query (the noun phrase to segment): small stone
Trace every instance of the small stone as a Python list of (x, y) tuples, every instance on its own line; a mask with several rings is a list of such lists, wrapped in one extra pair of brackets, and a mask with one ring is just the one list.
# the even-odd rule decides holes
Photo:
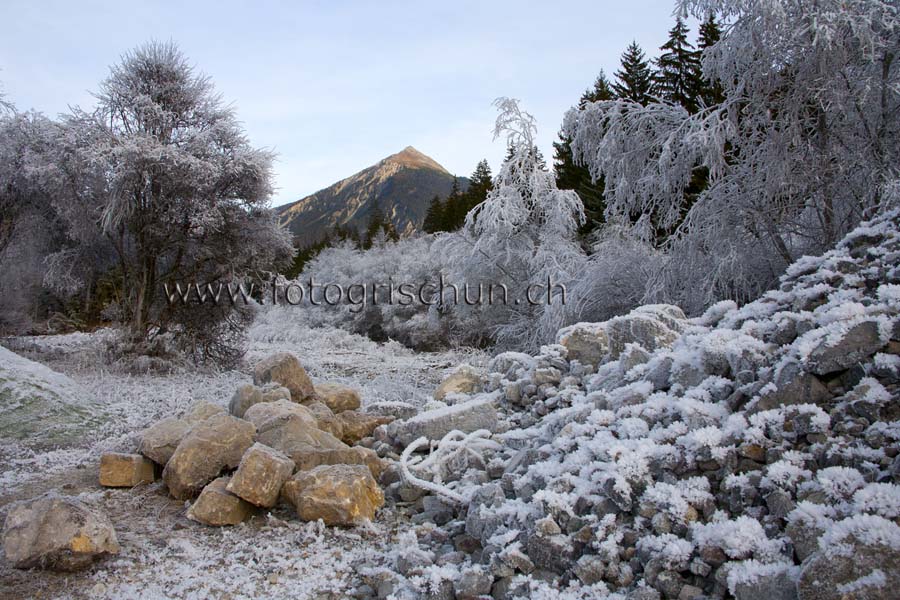
[(734, 595), (736, 600), (797, 600), (797, 590), (796, 583), (786, 569), (772, 573), (758, 574), (753, 580), (739, 582), (735, 587)]
[(272, 507), (277, 503), (282, 486), (291, 475), (295, 466), (292, 460), (280, 452), (257, 442), (245, 452), (236, 471), (228, 483), (226, 490), (257, 506)]
[(552, 517), (548, 516), (535, 522), (535, 530), (538, 535), (547, 536), (557, 535), (561, 533), (561, 529), (558, 524), (554, 521)]
[(227, 490), (230, 477), (220, 477), (205, 486), (197, 499), (187, 512), (187, 518), (211, 526), (236, 525), (249, 517), (253, 509), (252, 505), (234, 494)]
[(678, 596), (678, 600), (699, 600), (705, 597), (703, 590), (695, 586), (689, 585), (684, 585), (681, 590)]
[(459, 369), (443, 380), (434, 393), (434, 400), (443, 401), (448, 394), (471, 394), (479, 392), (483, 389), (483, 384), (481, 376), (473, 368), (468, 365), (462, 365)]
[(602, 582), (606, 574), (606, 567), (605, 563), (599, 556), (591, 555), (587, 555), (580, 558), (577, 562), (573, 571), (577, 578), (585, 585), (591, 585)]
[(453, 590), (457, 600), (472, 600), (480, 596), (486, 595), (490, 593), (493, 582), (493, 576), (485, 569), (479, 566), (465, 569), (457, 580), (453, 582)]
[(759, 463), (765, 462), (766, 456), (766, 452), (764, 448), (757, 444), (743, 444), (738, 450), (739, 455)]
[(560, 574), (572, 566), (575, 554), (574, 549), (569, 539), (564, 535), (557, 535), (545, 537), (535, 535), (529, 538), (526, 548), (527, 554), (537, 569), (545, 569)]
[(104, 453), (101, 457), (100, 463), (99, 480), (100, 485), (108, 487), (133, 487), (137, 485), (155, 482), (155, 467), (153, 462), (139, 454)]
[(107, 516), (99, 509), (91, 507), (74, 497), (62, 496), (54, 492), (50, 492), (34, 499), (10, 504), (2, 532), (3, 548), (6, 558), (13, 567), (20, 569), (38, 568), (62, 571), (73, 571), (85, 568), (99, 558), (118, 553), (120, 549), (114, 528)]
[(510, 567), (517, 570), (522, 573), (526, 574), (531, 573), (534, 569), (534, 565), (529, 557), (516, 547), (509, 547), (500, 552), (500, 559)]

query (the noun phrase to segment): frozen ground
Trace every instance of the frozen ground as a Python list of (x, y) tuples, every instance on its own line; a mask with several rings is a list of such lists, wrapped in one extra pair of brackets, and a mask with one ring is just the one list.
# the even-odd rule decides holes
[(0, 519), (5, 518), (6, 506), (14, 500), (29, 498), (54, 488), (69, 494), (86, 494), (105, 508), (114, 522), (122, 548), (120, 556), (75, 575), (15, 571), (0, 560), (0, 598), (27, 598), (341, 598), (359, 582), (354, 571), (362, 559), (369, 563), (411, 525), (391, 509), (382, 510), (369, 530), (319, 530), (312, 524), (303, 524), (276, 510), (235, 528), (211, 529), (186, 520), (184, 505), (168, 497), (161, 483), (130, 490), (103, 490), (96, 483), (99, 455), (106, 450), (134, 451), (139, 431), (162, 417), (180, 413), (192, 402), (203, 399), (226, 406), (236, 386), (250, 381), (250, 365), (269, 353), (285, 350), (297, 354), (315, 382), (334, 381), (355, 385), (362, 390), (364, 402), (401, 401), (423, 405), (447, 369), (463, 362), (482, 364), (486, 357), (470, 350), (419, 354), (394, 343), (379, 344), (340, 330), (305, 327), (298, 312), (278, 310), (260, 315), (250, 332), (245, 364), (238, 371), (131, 375), (110, 369), (102, 351), (111, 331), (9, 340), (5, 342), (14, 351), (73, 378), (102, 409), (98, 425), (79, 438), (62, 445), (50, 444), (39, 436), (23, 441), (0, 439)]

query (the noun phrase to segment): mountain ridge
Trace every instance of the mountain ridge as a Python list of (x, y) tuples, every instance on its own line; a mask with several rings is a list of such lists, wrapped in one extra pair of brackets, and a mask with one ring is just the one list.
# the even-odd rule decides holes
[(274, 208), (280, 223), (291, 231), (298, 246), (305, 246), (319, 241), (337, 227), (349, 227), (360, 231), (364, 230), (373, 211), (377, 205), (400, 235), (406, 237), (420, 231), (428, 206), (435, 195), (447, 197), (455, 179), (461, 190), (467, 189), (468, 178), (454, 176), (435, 160), (409, 145), (398, 152), (388, 156), (373, 165), (299, 200)]

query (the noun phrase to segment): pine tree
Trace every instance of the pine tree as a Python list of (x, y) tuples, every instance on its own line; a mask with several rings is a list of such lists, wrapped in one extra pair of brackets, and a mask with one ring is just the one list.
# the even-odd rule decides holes
[(629, 100), (645, 106), (650, 100), (653, 86), (651, 69), (643, 51), (634, 40), (622, 55), (621, 68), (615, 75), (617, 80), (612, 87), (618, 97), (624, 100)]
[(363, 245), (363, 248), (368, 249), (372, 247), (373, 241), (379, 232), (384, 230), (386, 223), (385, 216), (378, 202), (376, 201), (371, 209)]
[(444, 206), (439, 195), (435, 195), (432, 199), (430, 203), (423, 222), (423, 230), (427, 233), (435, 233), (443, 230), (443, 218)]
[(680, 17), (670, 31), (668, 41), (660, 48), (663, 52), (655, 62), (657, 70), (654, 76), (654, 83), (656, 94), (663, 99), (675, 104), (679, 104), (691, 113), (697, 112), (702, 78), (700, 67), (699, 54), (687, 40), (689, 29)]
[[(698, 48), (700, 52), (710, 47), (719, 41), (721, 37), (721, 27), (715, 18), (714, 14), (710, 13), (707, 18), (699, 27)], [(700, 76), (700, 84), (699, 97), (704, 106), (710, 107), (717, 105), (723, 102), (725, 98), (723, 89), (720, 82), (716, 81), (711, 81), (703, 77), (701, 71)]]
[[(603, 180), (594, 183), (587, 167), (575, 163), (570, 146), (570, 140), (560, 131), (558, 142), (554, 142), (554, 169), (558, 188), (576, 191), (585, 206), (586, 220), (579, 231), (580, 235), (585, 237), (597, 228), (604, 220), (605, 204), (603, 198)], [(601, 71), (593, 86), (583, 93), (579, 101), (579, 108), (584, 108), (587, 103), (591, 102), (612, 100), (614, 95), (604, 72)]]
[(477, 196), (486, 196), (487, 192), (492, 188), (493, 183), (493, 179), (490, 167), (486, 159), (482, 159), (477, 165), (470, 179), (470, 183), (468, 192), (472, 192)]

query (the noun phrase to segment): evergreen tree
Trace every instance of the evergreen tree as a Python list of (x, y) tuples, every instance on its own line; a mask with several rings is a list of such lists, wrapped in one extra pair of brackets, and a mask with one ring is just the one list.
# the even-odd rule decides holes
[(439, 195), (435, 195), (432, 199), (430, 203), (423, 222), (423, 230), (427, 233), (435, 233), (443, 230), (444, 206)]
[[(467, 193), (473, 193), (475, 196), (486, 196), (487, 192), (492, 189), (493, 183), (493, 179), (490, 167), (486, 159), (482, 159), (477, 165), (470, 179), (470, 184)], [(479, 201), (483, 201), (483, 197)]]
[(691, 113), (697, 112), (702, 78), (700, 67), (699, 54), (687, 40), (689, 29), (680, 17), (670, 31), (668, 41), (660, 48), (663, 52), (655, 62), (657, 70), (654, 76), (655, 93), (663, 99), (675, 104), (679, 104)]
[(387, 223), (386, 222), (385, 216), (378, 202), (376, 201), (371, 210), (363, 244), (363, 248), (367, 249), (371, 248), (373, 241), (379, 232), (384, 230)]
[(634, 40), (622, 55), (621, 68), (615, 75), (617, 80), (612, 87), (618, 97), (624, 100), (629, 100), (645, 106), (650, 100), (653, 86), (651, 69), (643, 51)]
[[(715, 18), (714, 14), (710, 13), (707, 18), (699, 27), (698, 49), (702, 54), (702, 51), (718, 42), (721, 37), (721, 27)], [(711, 81), (703, 77), (701, 71), (700, 76), (700, 84), (699, 97), (702, 103), (708, 107), (717, 105), (723, 102), (725, 98), (723, 89), (720, 82), (716, 81)]]
[[(605, 204), (603, 198), (603, 180), (594, 183), (587, 167), (574, 162), (570, 145), (570, 139), (560, 132), (558, 142), (554, 142), (554, 169), (556, 176), (556, 181), (558, 189), (575, 190), (584, 204), (586, 219), (579, 232), (583, 238), (596, 229), (604, 220)], [(593, 86), (583, 93), (579, 101), (579, 108), (584, 108), (587, 103), (614, 99), (614, 95), (604, 72), (601, 71)]]

